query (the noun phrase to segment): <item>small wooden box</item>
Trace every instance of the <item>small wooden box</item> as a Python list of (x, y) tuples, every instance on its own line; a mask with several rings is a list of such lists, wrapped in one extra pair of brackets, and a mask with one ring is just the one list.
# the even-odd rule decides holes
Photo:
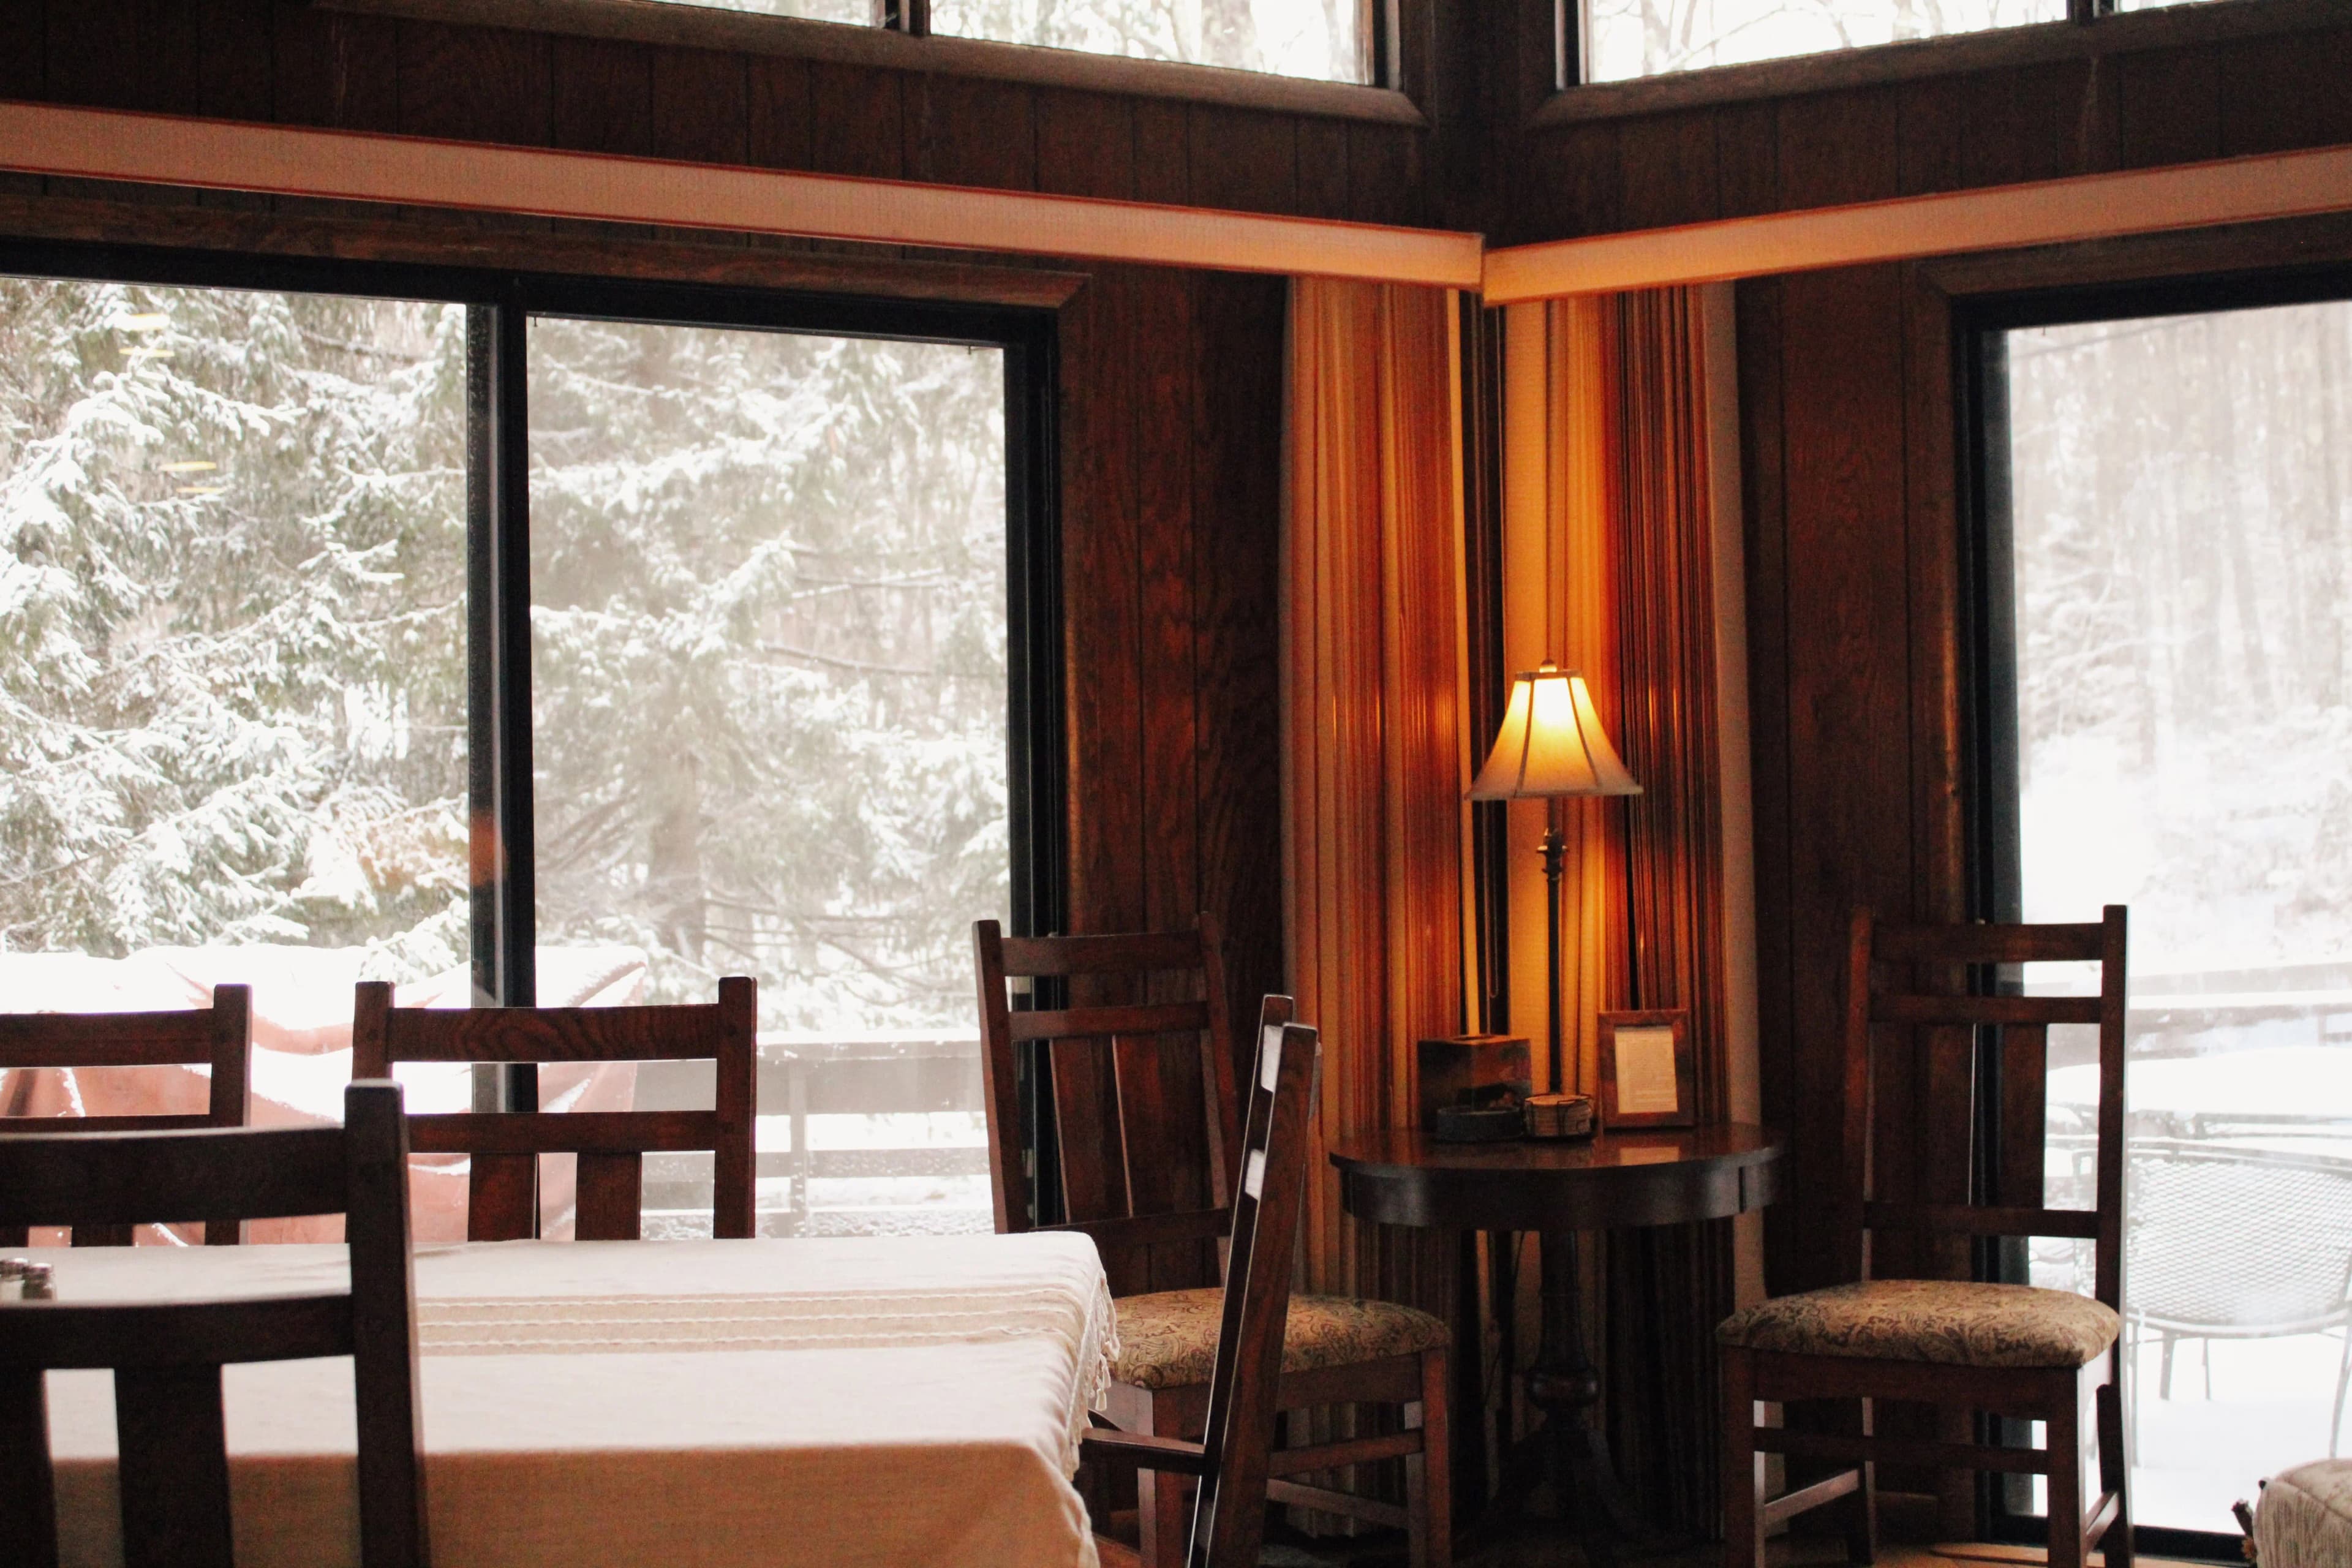
[(1489, 1105), (1507, 1098), (1522, 1101), (1532, 1089), (1528, 1040), (1524, 1036), (1471, 1035), (1441, 1038), (1424, 1038), (1418, 1042), (1421, 1126), (1424, 1131), (1433, 1131), (1437, 1108), (1451, 1105)]

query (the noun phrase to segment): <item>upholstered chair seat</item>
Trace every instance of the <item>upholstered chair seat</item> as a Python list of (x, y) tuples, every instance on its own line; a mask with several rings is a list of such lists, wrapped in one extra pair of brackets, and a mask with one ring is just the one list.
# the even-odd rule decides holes
[[(1119, 1349), (1113, 1362), (1113, 1377), (1120, 1383), (1158, 1391), (1208, 1383), (1220, 1331), (1223, 1291), (1216, 1287), (1121, 1297), (1115, 1301)], [(1450, 1337), (1446, 1324), (1428, 1313), (1399, 1304), (1338, 1297), (1294, 1296), (1289, 1300), (1282, 1363), (1285, 1374), (1359, 1363), (1446, 1347)]]
[(2263, 1568), (2352, 1568), (2352, 1460), (2331, 1459), (2311, 1463), (2271, 1478), (2262, 1490), (2255, 1523), (2255, 1548)]
[(1743, 1310), (1717, 1327), (1719, 1342), (1756, 1351), (1983, 1367), (2064, 1369), (2084, 1366), (2107, 1351), (2121, 1331), (2119, 1316), (2101, 1301), (2071, 1293), (2018, 1285), (1933, 1280), (1882, 1279), (1770, 1299)]

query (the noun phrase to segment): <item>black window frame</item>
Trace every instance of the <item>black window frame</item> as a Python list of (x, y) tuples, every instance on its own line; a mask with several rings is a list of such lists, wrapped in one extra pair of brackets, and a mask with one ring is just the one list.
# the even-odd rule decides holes
[[(1066, 765), (1057, 433), (1058, 327), (1050, 309), (407, 263), (281, 257), (79, 241), (0, 241), (0, 276), (399, 300), (467, 307), (467, 497), (468, 780), (473, 866), (489, 868), (489, 881), (474, 885), (471, 937), (476, 1005), (528, 1005), (535, 999), (532, 844), (527, 321), (540, 316), (992, 347), (1003, 351), (1006, 391), (1007, 705), (1010, 928), (1022, 935), (1061, 930), (1067, 921)], [(537, 1110), (536, 1068), (507, 1066), (492, 1091), (478, 1082), (478, 1110)]]
[[(2012, 330), (2352, 300), (2352, 262), (2326, 264), (1985, 295), (1955, 301), (1953, 315), (1962, 552), (1960, 579), (1962, 815), (1967, 908), (1970, 918), (2007, 923), (2021, 919), (2022, 863), (2012, 527), (2009, 460), (2006, 336)], [(2021, 1511), (2011, 1500), (2010, 1484), (2029, 1479), (1987, 1474), (1978, 1477), (1979, 1535), (1992, 1542), (2035, 1545), (2047, 1539), (2043, 1516)], [(2179, 1560), (2235, 1563), (2242, 1560), (2242, 1539), (2227, 1532), (2136, 1524), (2136, 1551)], [(1999, 1136), (2000, 1052), (1979, 1050), (1973, 1136), (1979, 1173)], [(2017, 1284), (2028, 1279), (2025, 1239), (1999, 1237), (1978, 1244), (1977, 1278)], [(1981, 1440), (2029, 1446), (2026, 1423), (1980, 1416)]]

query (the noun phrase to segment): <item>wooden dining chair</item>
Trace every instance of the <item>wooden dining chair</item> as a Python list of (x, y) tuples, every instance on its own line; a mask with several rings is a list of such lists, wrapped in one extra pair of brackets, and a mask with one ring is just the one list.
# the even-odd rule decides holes
[(342, 1128), (34, 1134), (0, 1141), (0, 1225), (97, 1226), (213, 1214), (251, 1219), (344, 1214), (350, 1276), (347, 1290), (218, 1300), (102, 1303), (74, 1300), (72, 1272), (61, 1266), (55, 1300), (0, 1303), (0, 1557), (35, 1568), (55, 1568), (59, 1558), (44, 1378), (50, 1369), (111, 1368), (114, 1385), (122, 1560), (127, 1568), (232, 1568), (230, 1488), (222, 1403), (222, 1368), (227, 1363), (352, 1356), (357, 1415), (357, 1495), (362, 1568), (426, 1568), (428, 1555), (418, 1418), (416, 1342), (401, 1089), (394, 1083), (369, 1080), (347, 1088)]
[[(1017, 1057), (1024, 1045), (1046, 1057), (1063, 1220), (1052, 1226), (1092, 1236), (1111, 1278), (1120, 1340), (1108, 1415), (1121, 1430), (1182, 1439), (1205, 1432), (1223, 1301), (1219, 1247), (1230, 1232), (1240, 1163), (1239, 1108), (1218, 928), (1205, 913), (1194, 932), (1007, 939), (994, 921), (974, 926), (991, 1167), (998, 1230), (1039, 1229), (1022, 1142)], [(1401, 1431), (1284, 1448), (1272, 1460), (1272, 1497), (1406, 1531), (1412, 1568), (1445, 1568), (1452, 1559), (1446, 1402), (1449, 1330), (1440, 1319), (1401, 1304), (1305, 1295), (1289, 1300), (1277, 1403), (1282, 1411), (1354, 1405), (1395, 1408)], [(1179, 1480), (1144, 1471), (1138, 1483), (1145, 1568), (1170, 1568), (1182, 1560), (1185, 1519)], [(1289, 1479), (1390, 1458), (1403, 1463), (1402, 1504)], [(1011, 984), (1066, 986), (1067, 1005), (1012, 1011)], [(1268, 996), (1263, 1007), (1257, 1048), (1292, 1020), (1288, 997)]]
[[(0, 1137), (69, 1130), (85, 1132), (242, 1127), (247, 1119), (251, 1049), (250, 988), (242, 984), (215, 985), (210, 1008), (136, 1013), (37, 1013), (0, 1015), (0, 1068), (10, 1073), (10, 1100), (0, 1119)], [(209, 1068), (208, 1108), (202, 1113), (86, 1116), (70, 1119), (26, 1116), (22, 1112), (34, 1070), (203, 1066)], [(131, 1244), (132, 1226), (91, 1224), (74, 1227), (69, 1240), (76, 1246)], [(237, 1242), (241, 1227), (233, 1219), (205, 1219), (203, 1240), (215, 1246)], [(0, 1246), (25, 1246), (25, 1228), (0, 1221)]]
[[(2046, 1477), (2050, 1568), (2076, 1568), (2101, 1543), (2108, 1568), (2129, 1568), (2133, 1549), (2119, 1348), (2124, 1221), (2124, 1100), (2126, 928), (2125, 909), (2109, 905), (2098, 924), (1898, 926), (1856, 912), (1849, 951), (1840, 1229), (1856, 1282), (1762, 1301), (1720, 1325), (1727, 1565), (1760, 1568), (1764, 1531), (1783, 1519), (1844, 1499), (1850, 1556), (1867, 1563), (1874, 1552), (1876, 1461)], [(1873, 1046), (1885, 1052), (1910, 1046), (1935, 1080), (1958, 1087), (1956, 1116), (1968, 1116), (1981, 1050), (1998, 1051), (1999, 1140), (1980, 1161), (1969, 1126), (1956, 1127), (1926, 1191), (1882, 1200)], [(1873, 1237), (1894, 1231), (1919, 1234), (1958, 1260), (1982, 1237), (2047, 1237), (2089, 1241), (2095, 1268), (2092, 1295), (2013, 1284), (1884, 1278), (1873, 1268)], [(2099, 1035), (2094, 1207), (2046, 1207), (2044, 1140), (2048, 1031), (2054, 1025), (2095, 1025)], [(1901, 1400), (2045, 1423), (2046, 1444), (2033, 1449), (1876, 1435), (1874, 1401)], [(2096, 996), (1964, 994), (1953, 982), (1965, 972), (2035, 962), (2098, 963)], [(1859, 1429), (1846, 1434), (1759, 1426), (1756, 1401), (1860, 1399)], [(1848, 1468), (1768, 1500), (1760, 1454), (1824, 1460)]]
[(715, 1237), (741, 1239), (754, 1235), (756, 987), (751, 977), (725, 977), (716, 1004), (605, 1007), (433, 1009), (393, 1007), (390, 985), (364, 981), (355, 988), (353, 1076), (387, 1078), (397, 1062), (526, 1063), (711, 1059), (717, 1074), (713, 1110), (419, 1113), (409, 1116), (409, 1146), (415, 1152), (469, 1154), (467, 1237), (476, 1241), (528, 1238), (536, 1230), (538, 1155), (566, 1152), (578, 1154), (576, 1236), (583, 1240), (638, 1240), (642, 1223), (643, 1157), (647, 1152), (712, 1152)]
[[(1232, 1208), (1226, 1282), (1222, 1291), (1202, 1437), (1197, 1440), (1105, 1428), (1087, 1433), (1081, 1453), (1097, 1463), (1124, 1463), (1193, 1481), (1197, 1493), (1173, 1561), (1188, 1568), (1255, 1568), (1263, 1536), (1297, 1230), (1311, 1151), (1309, 1131), (1320, 1043), (1314, 1028), (1286, 1023), (1269, 1025), (1262, 1038), (1239, 1150), (1240, 1176)], [(1140, 1563), (1140, 1553), (1105, 1539), (1097, 1544), (1107, 1568)]]

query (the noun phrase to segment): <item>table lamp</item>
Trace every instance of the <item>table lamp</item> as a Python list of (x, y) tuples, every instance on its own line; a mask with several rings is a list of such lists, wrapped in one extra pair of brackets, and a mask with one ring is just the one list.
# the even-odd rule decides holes
[[(1639, 795), (1643, 789), (1625, 769), (1602, 728), (1583, 677), (1546, 661), (1535, 671), (1516, 675), (1500, 730), (1488, 758), (1468, 791), (1468, 799), (1484, 801)], [(1550, 1073), (1551, 1092), (1562, 1089), (1559, 899), (1565, 845), (1558, 829), (1548, 825), (1541, 846), (1547, 885)]]

